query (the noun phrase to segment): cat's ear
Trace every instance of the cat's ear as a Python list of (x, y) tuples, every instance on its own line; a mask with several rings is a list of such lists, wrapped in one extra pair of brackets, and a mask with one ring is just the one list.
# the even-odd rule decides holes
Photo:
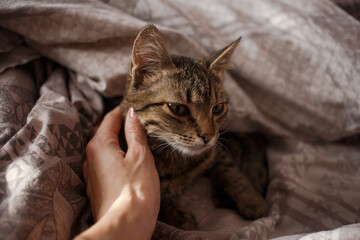
[(133, 81), (133, 87), (137, 88), (144, 84), (144, 80), (146, 80), (148, 76), (152, 75), (160, 71), (174, 66), (166, 48), (164, 41), (158, 29), (153, 25), (148, 25), (141, 30), (137, 36), (134, 42), (132, 53), (131, 66), (131, 77)]
[(221, 75), (223, 74), (224, 70), (226, 70), (229, 64), (230, 59), (234, 51), (241, 39), (241, 37), (226, 47), (215, 53), (206, 58), (206, 64), (207, 68), (215, 72), (216, 74)]

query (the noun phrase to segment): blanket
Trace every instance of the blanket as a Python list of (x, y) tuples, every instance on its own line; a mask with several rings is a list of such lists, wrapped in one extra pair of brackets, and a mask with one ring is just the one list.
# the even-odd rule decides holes
[(209, 179), (201, 177), (183, 194), (181, 201), (200, 223), (197, 231), (183, 231), (161, 222), (157, 223), (152, 239), (320, 239), (353, 239), (360, 234), (360, 0), (257, 0), (155, 1), (91, 0), (74, 1), (68, 0), (38, 0), (22, 1), (0, 1), (0, 239), (69, 239), (93, 224), (81, 170), (86, 145), (94, 125), (103, 116), (106, 100), (122, 96), (127, 78), (133, 40), (140, 29), (148, 23), (155, 23), (162, 34), (170, 52), (195, 57), (207, 55), (225, 46), (242, 35), (242, 40), (232, 59), (232, 68), (227, 72), (225, 84), (229, 97), (229, 121), (226, 130), (237, 133), (257, 133), (266, 136), (269, 144), (266, 152), (270, 179), (266, 197), (270, 210), (267, 216), (254, 221), (243, 220), (234, 210), (214, 207)]

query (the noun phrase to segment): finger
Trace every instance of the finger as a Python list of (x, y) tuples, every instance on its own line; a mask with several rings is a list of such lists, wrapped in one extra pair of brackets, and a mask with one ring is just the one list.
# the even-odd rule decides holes
[(97, 131), (95, 135), (101, 135), (109, 137), (116, 138), (117, 139), (121, 129), (122, 119), (122, 111), (120, 107), (116, 107), (116, 108), (109, 112), (104, 118)]
[(147, 148), (147, 137), (145, 131), (140, 122), (133, 108), (130, 108), (127, 114), (125, 124), (125, 135), (129, 150), (133, 147), (146, 146)]

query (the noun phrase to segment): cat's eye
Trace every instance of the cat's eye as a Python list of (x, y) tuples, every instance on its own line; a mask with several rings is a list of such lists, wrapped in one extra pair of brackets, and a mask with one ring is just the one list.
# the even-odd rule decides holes
[(188, 110), (187, 106), (186, 106), (182, 104), (167, 103), (168, 108), (176, 115), (180, 116), (184, 116), (189, 114), (189, 110)]
[(218, 115), (222, 113), (224, 109), (224, 103), (222, 103), (215, 105), (212, 109), (212, 113), (216, 115)]

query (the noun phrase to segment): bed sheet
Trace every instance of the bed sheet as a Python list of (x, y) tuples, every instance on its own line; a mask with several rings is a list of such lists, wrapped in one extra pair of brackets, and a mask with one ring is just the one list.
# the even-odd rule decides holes
[(360, 234), (360, 46), (359, 1), (299, 0), (240, 0), (174, 1), (156, 0), (123, 1), (119, 0), (97, 1), (84, 0), (80, 1), (29, 0), (0, 2), (0, 239), (69, 239), (93, 224), (81, 172), (84, 150), (93, 127), (105, 111), (103, 99), (122, 96), (127, 78), (133, 40), (140, 29), (148, 23), (154, 23), (160, 30), (171, 53), (200, 57), (219, 49), (241, 36), (242, 40), (232, 59), (232, 66), (226, 75), (225, 85), (230, 98), (228, 131), (239, 133), (257, 132), (266, 136), (269, 142), (267, 153), (270, 181), (267, 195), (270, 211), (268, 215), (255, 221), (245, 221), (232, 210), (215, 208), (211, 200), (209, 180), (200, 177), (182, 198), (182, 202), (192, 211), (199, 223), (199, 231), (186, 231), (158, 222), (152, 239), (320, 239), (352, 239)]

